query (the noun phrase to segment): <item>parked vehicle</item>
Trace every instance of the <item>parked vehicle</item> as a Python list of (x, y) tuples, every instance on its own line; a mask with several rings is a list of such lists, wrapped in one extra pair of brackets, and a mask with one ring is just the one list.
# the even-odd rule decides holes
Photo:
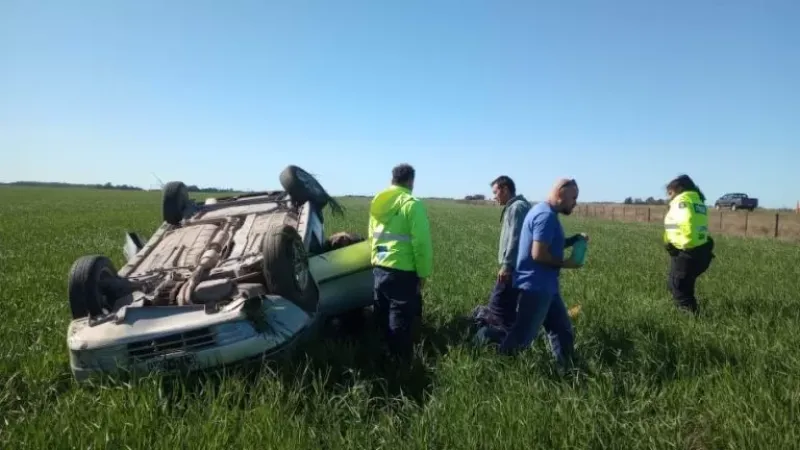
[(715, 201), (715, 209), (728, 208), (734, 210), (743, 209), (751, 211), (755, 210), (758, 206), (758, 199), (750, 197), (746, 194), (742, 193), (727, 193)]
[(325, 191), (316, 179), (299, 167), (289, 166), (279, 175), (283, 190), (207, 199), (203, 204), (191, 200), (184, 182), (168, 182), (163, 191), (162, 212), (163, 222), (146, 243), (134, 232), (128, 232), (123, 251), (128, 262), (118, 271), (110, 259), (101, 255), (82, 256), (74, 263), (69, 276), (69, 301), (73, 319), (68, 327), (67, 338), (72, 374), (80, 382), (94, 375), (160, 371), (173, 372), (192, 371), (283, 352), (302, 338), (313, 338), (323, 320), (370, 306), (373, 297), (369, 242), (357, 236), (339, 232), (325, 240), (323, 206), (330, 205), (335, 214), (343, 214), (343, 209)]

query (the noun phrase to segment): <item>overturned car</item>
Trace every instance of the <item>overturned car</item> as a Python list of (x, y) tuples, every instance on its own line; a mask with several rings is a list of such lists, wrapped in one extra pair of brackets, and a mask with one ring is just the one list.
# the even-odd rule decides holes
[(97, 374), (122, 375), (126, 373), (193, 371), (280, 353), (317, 330), (323, 320), (367, 308), (373, 299), (369, 243), (355, 234), (337, 233), (325, 239), (323, 209), (327, 204), (335, 214), (344, 214), (342, 207), (326, 193), (317, 180), (298, 166), (289, 166), (280, 173), (281, 190), (209, 199), (202, 203), (191, 200), (185, 183), (172, 181), (163, 188), (162, 224), (146, 243), (132, 231), (127, 234), (124, 251), (127, 262), (118, 271), (108, 257), (95, 255), (80, 257), (70, 269), (68, 293), (72, 316), (67, 337), (72, 372), (79, 382)]

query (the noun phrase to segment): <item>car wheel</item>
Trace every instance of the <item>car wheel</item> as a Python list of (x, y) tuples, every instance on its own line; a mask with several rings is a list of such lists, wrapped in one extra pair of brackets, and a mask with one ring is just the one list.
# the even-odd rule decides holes
[(117, 271), (110, 259), (104, 256), (93, 255), (82, 257), (75, 261), (70, 271), (68, 284), (69, 301), (73, 320), (89, 316), (94, 317), (109, 313), (113, 306), (114, 298), (109, 298), (109, 292), (103, 286), (106, 281), (117, 278)]
[(294, 227), (287, 224), (275, 226), (266, 233), (262, 242), (263, 266), (263, 273), (270, 293), (282, 296), (296, 303), (307, 312), (316, 312), (319, 299), (319, 293), (309, 270), (308, 255), (304, 248), (302, 238)]
[(279, 179), (282, 186), (289, 194), (295, 204), (300, 205), (310, 202), (320, 209), (327, 205), (330, 205), (332, 212), (338, 215), (342, 215), (345, 209), (326, 192), (316, 178), (298, 166), (289, 165), (280, 174)]
[(189, 196), (188, 189), (184, 183), (179, 181), (174, 181), (166, 184), (163, 191), (162, 204), (162, 216), (163, 220), (172, 225), (179, 225), (183, 217), (184, 212), (190, 201)]

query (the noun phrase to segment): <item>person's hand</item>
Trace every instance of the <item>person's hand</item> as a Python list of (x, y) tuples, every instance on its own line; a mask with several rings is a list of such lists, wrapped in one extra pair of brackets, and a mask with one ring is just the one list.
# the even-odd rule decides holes
[(505, 266), (502, 266), (498, 272), (498, 278), (497, 276), (498, 281), (504, 283), (508, 283), (511, 279), (511, 277), (512, 273), (510, 269)]
[(579, 264), (576, 262), (570, 257), (569, 259), (564, 260), (563, 267), (563, 268), (570, 269), (576, 269), (582, 267), (582, 264)]

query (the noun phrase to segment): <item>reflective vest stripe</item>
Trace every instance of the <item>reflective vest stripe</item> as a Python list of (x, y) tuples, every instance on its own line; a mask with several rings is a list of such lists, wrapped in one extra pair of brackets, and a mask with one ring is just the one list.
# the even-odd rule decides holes
[(374, 232), (372, 237), (377, 240), (392, 240), (402, 242), (407, 242), (411, 241), (411, 235), (393, 233), (387, 232)]
[[(665, 224), (665, 229), (668, 230), (672, 230), (679, 229), (680, 225), (671, 223), (669, 224)], [(702, 232), (707, 232), (709, 227), (705, 226), (698, 226), (697, 225), (696, 230)]]

